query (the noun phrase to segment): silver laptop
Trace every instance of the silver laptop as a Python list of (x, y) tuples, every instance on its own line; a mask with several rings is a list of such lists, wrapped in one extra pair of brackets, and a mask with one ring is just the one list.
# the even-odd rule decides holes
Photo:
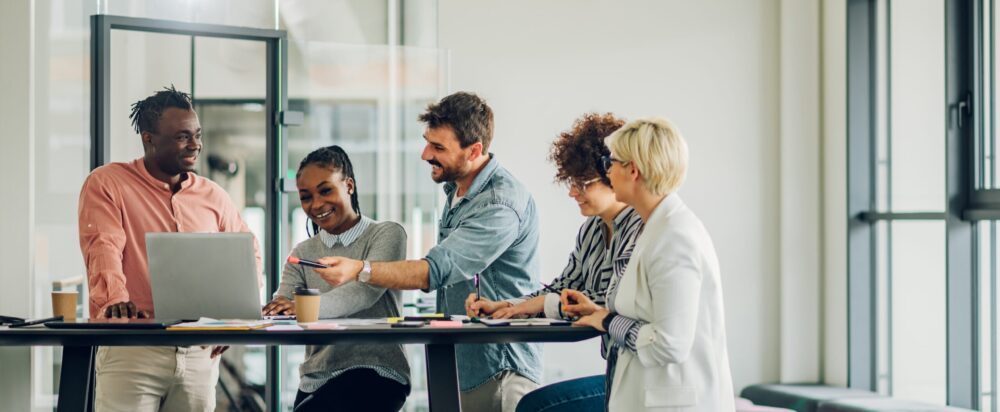
[(197, 319), (201, 317), (220, 319), (260, 319), (262, 305), (258, 282), (252, 235), (248, 233), (146, 233), (146, 245), (155, 316), (159, 319)]

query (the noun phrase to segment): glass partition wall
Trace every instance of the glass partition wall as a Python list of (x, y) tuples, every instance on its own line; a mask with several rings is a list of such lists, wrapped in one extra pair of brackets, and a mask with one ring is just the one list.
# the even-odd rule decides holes
[[(158, 33), (111, 31), (109, 136), (106, 161), (127, 161), (142, 156), (141, 144), (128, 119), (130, 104), (170, 84), (191, 93), (204, 130), (204, 149), (197, 172), (224, 186), (264, 249), (268, 240), (267, 192), (284, 177), (283, 211), (276, 223), (281, 256), (306, 237), (306, 221), (295, 192), (294, 177), (299, 161), (311, 150), (330, 144), (341, 144), (355, 162), (362, 212), (374, 219), (399, 221), (407, 229), (409, 257), (420, 257), (433, 245), (441, 189), (429, 179), (426, 163), (418, 159), (423, 146), (422, 127), (416, 120), (417, 114), (447, 91), (448, 53), (429, 47), (399, 46), (407, 42), (390, 22), (402, 19), (403, 6), (437, 8), (434, 2), (387, 1), (233, 0), (207, 2), (96, 1), (57, 0), (36, 5), (36, 63), (41, 74), (36, 81), (38, 117), (52, 119), (37, 128), (36, 195), (36, 304), (33, 315), (41, 316), (49, 312), (46, 296), (55, 285), (86, 290), (85, 271), (80, 255), (76, 226), (78, 192), (90, 168), (90, 15), (105, 14), (286, 31), (288, 38), (286, 56), (288, 110), (303, 113), (302, 125), (287, 128), (282, 136), (286, 147), (277, 153), (288, 165), (272, 175), (267, 171), (266, 51), (262, 42)], [(246, 410), (259, 406), (269, 410), (291, 410), (304, 349), (284, 346), (277, 354), (269, 377), (266, 347), (243, 347), (227, 351), (217, 396), (220, 410)], [(61, 351), (57, 348), (33, 348), (32, 404), (37, 411), (54, 409)], [(409, 347), (414, 390), (404, 410), (426, 410), (422, 348)], [(433, 307), (433, 296), (410, 291), (404, 295), (407, 312)], [(270, 383), (280, 394), (280, 403), (264, 406), (265, 389)]]

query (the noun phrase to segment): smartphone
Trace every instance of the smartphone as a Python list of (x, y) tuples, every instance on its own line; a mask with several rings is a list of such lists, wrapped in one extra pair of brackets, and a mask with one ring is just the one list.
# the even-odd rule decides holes
[(416, 315), (404, 316), (404, 321), (420, 321), (443, 320), (452, 320), (452, 317), (450, 315), (438, 314), (432, 314), (428, 315)]
[(499, 326), (510, 326), (511, 323), (510, 320), (504, 319), (486, 319), (480, 318), (478, 322), (490, 327)]
[(24, 323), (26, 319), (16, 317), (0, 315), (0, 326)]
[(30, 320), (20, 323), (12, 324), (8, 327), (13, 328), (42, 324), (48, 322), (59, 321), (63, 320), (63, 315), (59, 315), (53, 317), (41, 319)]
[(424, 322), (420, 321), (407, 321), (399, 321), (391, 324), (391, 327), (398, 328), (418, 328), (424, 326)]

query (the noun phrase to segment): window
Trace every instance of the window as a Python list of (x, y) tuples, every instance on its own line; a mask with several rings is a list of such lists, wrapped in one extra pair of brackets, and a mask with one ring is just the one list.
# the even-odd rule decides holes
[(997, 141), (1000, 136), (1000, 128), (997, 123), (998, 114), (996, 101), (997, 95), (996, 79), (1000, 76), (996, 63), (996, 41), (998, 11), (994, 0), (983, 0), (979, 6), (977, 17), (979, 32), (974, 34), (978, 42), (976, 49), (980, 54), (975, 67), (979, 86), (971, 95), (978, 104), (974, 107), (976, 132), (973, 141), (973, 187), (970, 217), (987, 219), (978, 222), (977, 296), (979, 361), (980, 410), (993, 412), (998, 411), (997, 356), (998, 333), (997, 281), (999, 244), (997, 237), (998, 204), (996, 195), (1000, 190), (997, 173), (1000, 166), (995, 159)]
[(993, 191), (992, 131), (983, 113), (992, 113), (987, 103), (974, 108), (972, 96), (987, 94), (992, 67), (990, 47), (979, 47), (993, 35), (975, 36), (976, 18), (989, 28), (991, 8), (991, 0), (972, 7), (974, 2), (865, 0), (848, 0), (848, 151), (849, 385), (898, 398), (993, 411), (996, 336), (994, 286), (996, 262), (995, 222), (976, 220), (1000, 218), (1000, 190)]

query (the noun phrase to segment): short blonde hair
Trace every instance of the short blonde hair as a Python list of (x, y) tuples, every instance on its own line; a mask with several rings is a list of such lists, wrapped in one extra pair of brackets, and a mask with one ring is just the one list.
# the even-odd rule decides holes
[(615, 157), (622, 162), (632, 162), (643, 177), (646, 188), (655, 195), (665, 195), (675, 192), (684, 181), (688, 162), (688, 149), (686, 143), (677, 128), (667, 119), (656, 117), (637, 119), (628, 123), (607, 137), (604, 142)]

